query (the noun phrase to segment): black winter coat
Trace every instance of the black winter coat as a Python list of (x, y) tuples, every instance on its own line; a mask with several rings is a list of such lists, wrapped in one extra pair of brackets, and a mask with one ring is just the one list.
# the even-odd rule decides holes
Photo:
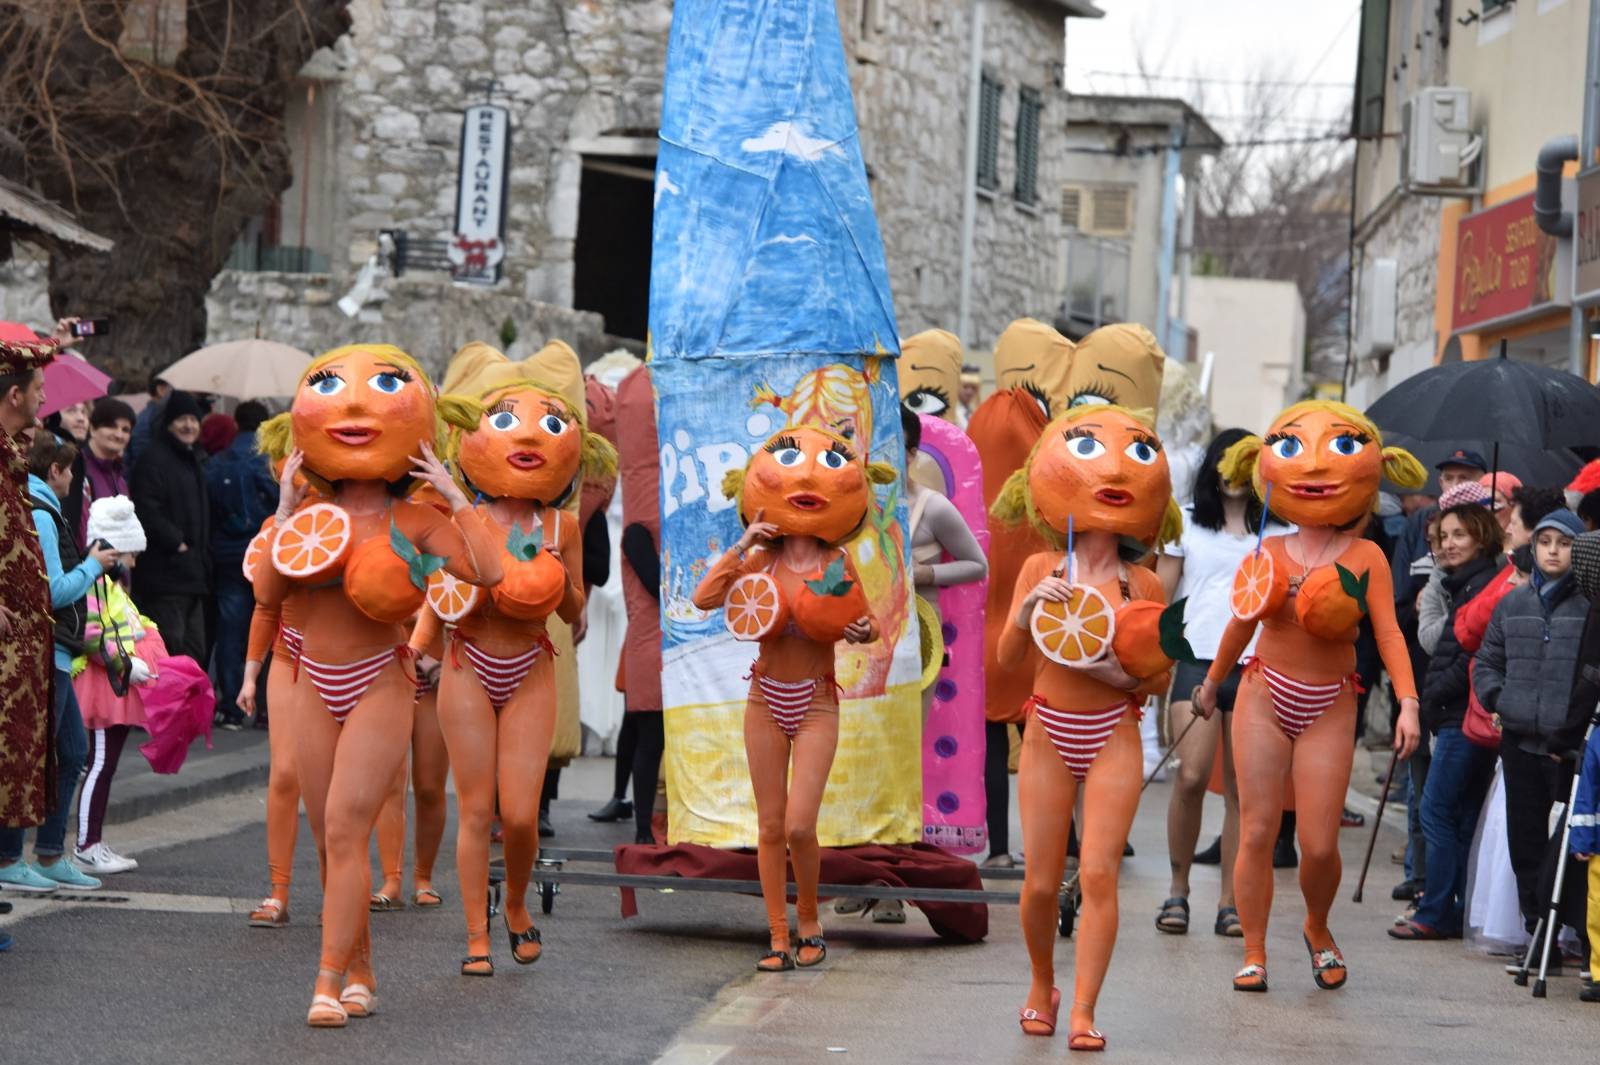
[(1451, 609), (1442, 633), (1429, 662), (1422, 689), (1421, 714), (1424, 725), (1434, 734), (1445, 728), (1460, 728), (1464, 719), (1469, 699), (1470, 688), (1468, 668), (1473, 657), (1461, 647), (1454, 631), (1456, 613), (1485, 589), (1498, 573), (1499, 559), (1480, 558), (1459, 567), (1442, 579), (1443, 587), (1450, 599)]
[[(184, 446), (166, 430), (157, 428), (129, 478), (131, 497), (149, 543), (133, 572), (135, 600), (150, 596), (205, 595), (211, 590), (210, 519), (206, 480), (200, 459), (195, 449)], [(180, 545), (186, 545), (188, 550), (180, 552)]]

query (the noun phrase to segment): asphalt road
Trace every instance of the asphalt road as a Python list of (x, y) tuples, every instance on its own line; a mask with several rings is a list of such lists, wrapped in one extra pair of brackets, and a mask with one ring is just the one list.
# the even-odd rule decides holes
[[(316, 874), (307, 834), (298, 855), (289, 929), (250, 930), (243, 919), (265, 887), (261, 793), (246, 792), (116, 827), (108, 836), (142, 861), (141, 870), (111, 879), (99, 902), (23, 901), (1, 922), (18, 940), (0, 966), (0, 1061), (203, 1063), (469, 1063), (958, 1062), (1059, 1060), (1066, 1041), (1022, 1038), (1014, 1020), (1028, 980), (1014, 907), (994, 908), (989, 941), (972, 947), (940, 943), (916, 913), (899, 929), (829, 915), (830, 961), (823, 970), (764, 977), (751, 971), (765, 927), (757, 899), (686, 892), (640, 895), (641, 917), (623, 922), (614, 890), (569, 887), (544, 918), (545, 957), (530, 969), (511, 965), (501, 938), (493, 980), (466, 980), (456, 974), (464, 945), (453, 882), (452, 824), (440, 866), (445, 909), (373, 915), (380, 1011), (340, 1032), (311, 1031), (303, 1025), (318, 948)], [(1097, 1016), (1117, 1060), (1132, 1062), (1424, 1062), (1593, 1061), (1600, 1038), (1600, 1007), (1578, 1004), (1576, 979), (1554, 980), (1548, 1001), (1534, 1001), (1499, 971), (1501, 963), (1454, 943), (1394, 944), (1383, 933), (1396, 908), (1386, 897), (1400, 871), (1385, 858), (1400, 836), (1386, 827), (1364, 907), (1347, 901), (1367, 836), (1345, 832), (1347, 879), (1333, 925), (1353, 968), (1350, 986), (1338, 994), (1316, 991), (1299, 937), (1294, 872), (1279, 873), (1278, 914), (1271, 936), (1273, 991), (1265, 996), (1235, 994), (1227, 982), (1239, 962), (1236, 943), (1210, 933), (1216, 871), (1198, 870), (1194, 886), (1195, 930), (1187, 938), (1159, 935), (1151, 921), (1165, 890), (1164, 785), (1148, 791), (1122, 878), (1123, 931)], [(608, 787), (609, 763), (592, 762), (567, 775), (556, 810), (557, 844), (600, 847), (625, 840), (631, 828), (592, 825), (583, 816)], [(1057, 977), (1070, 998), (1071, 941), (1061, 940)]]

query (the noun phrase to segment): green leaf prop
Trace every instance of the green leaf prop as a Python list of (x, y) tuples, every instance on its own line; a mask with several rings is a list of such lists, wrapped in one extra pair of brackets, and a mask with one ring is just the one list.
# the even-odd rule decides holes
[(820, 578), (806, 581), (807, 588), (818, 596), (829, 597), (843, 597), (854, 587), (854, 582), (847, 578), (844, 559), (842, 555), (835, 558), (833, 562), (829, 565)]
[(1352, 572), (1336, 562), (1335, 565), (1341, 587), (1344, 592), (1356, 602), (1362, 614), (1365, 615), (1369, 613), (1367, 595), (1370, 573), (1364, 573), (1358, 577)]
[(420, 590), (425, 590), (428, 577), (444, 567), (446, 561), (444, 557), (420, 552), (397, 526), (391, 521), (390, 540), (391, 550), (407, 565), (410, 582)]
[(530, 532), (523, 532), (519, 524), (514, 522), (507, 540), (507, 550), (514, 558), (523, 561), (531, 561), (536, 558), (542, 548), (543, 536), (543, 526), (535, 523)]
[(1198, 660), (1186, 636), (1185, 613), (1187, 598), (1183, 598), (1170, 605), (1161, 613), (1158, 624), (1159, 642), (1163, 654), (1176, 662), (1194, 663)]

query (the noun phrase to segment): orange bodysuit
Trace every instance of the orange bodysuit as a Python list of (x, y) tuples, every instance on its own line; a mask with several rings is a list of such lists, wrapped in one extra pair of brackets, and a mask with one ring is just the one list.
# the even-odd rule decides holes
[[(763, 639), (752, 673), (744, 721), (745, 746), (758, 818), (758, 870), (769, 923), (772, 957), (788, 954), (787, 865), (792, 862), (796, 887), (796, 909), (801, 951), (812, 950), (815, 960), (799, 959), (802, 965), (816, 964), (823, 954), (816, 888), (820, 879), (820, 851), (816, 830), (818, 814), (837, 745), (839, 698), (834, 678), (835, 645), (812, 640), (790, 627)], [(737, 548), (728, 551), (709, 569), (694, 593), (694, 604), (704, 611), (721, 608), (733, 583), (746, 573), (770, 572), (788, 602), (793, 603), (810, 575), (797, 572), (783, 562), (779, 546), (755, 547), (742, 558)], [(850, 580), (858, 580), (846, 553), (830, 548), (819, 561), (819, 569), (843, 556)], [(877, 639), (877, 625), (873, 621), (871, 639)]]
[[(292, 593), (299, 599), (300, 649), (288, 648), (294, 672), (287, 697), (277, 705), (288, 708), (295, 745), (295, 765), (308, 816), (324, 862), (325, 895), (318, 994), (339, 995), (338, 978), (370, 990), (374, 986), (367, 919), (371, 882), (368, 845), (378, 812), (410, 743), (416, 691), (404, 626), (372, 620), (352, 604), (340, 579), (319, 584), (295, 584), (266, 563), (257, 568), (256, 601), (269, 609), (281, 607)], [(478, 513), (468, 509), (448, 518), (431, 506), (397, 500), (379, 513), (351, 513), (352, 542), (359, 545), (374, 537), (389, 537), (392, 522), (421, 552), (443, 557), (447, 571), (463, 581), (489, 584), (499, 579), (498, 543)]]
[[(524, 899), (538, 851), (537, 815), (557, 714), (553, 653), (543, 621), (519, 620), (499, 612), (490, 596), (483, 593), (479, 606), (447, 631), (438, 695), (438, 717), (453, 770), (459, 809), (457, 845), (458, 878), (467, 925), (468, 954), (462, 970), (472, 975), (490, 974), (487, 897), (490, 831), (497, 804), (503, 829), (506, 874), (504, 912), (514, 958), (523, 965), (538, 960), (540, 949), (539, 935)], [(568, 582), (556, 614), (571, 624), (584, 610), (581, 545), (574, 516), (549, 508), (543, 512), (544, 543), (559, 551)], [(425, 649), (444, 626), (435, 613), (425, 610), (412, 637), (412, 648)], [(484, 510), (484, 521), (496, 546), (506, 542), (510, 529)]]
[[(1115, 943), (1118, 923), (1117, 879), (1121, 860), (1140, 795), (1143, 760), (1138, 724), (1143, 698), (1166, 691), (1169, 672), (1143, 680), (1135, 691), (1122, 690), (1037, 654), (1030, 631), (1015, 623), (1025, 600), (1039, 583), (1062, 563), (1062, 553), (1045, 552), (1031, 555), (1022, 566), (997, 645), (997, 661), (1001, 670), (1017, 670), (1033, 663), (1031, 716), (1024, 734), (1018, 780), (1019, 808), (1027, 854), (1020, 916), (1032, 968), (1032, 986), (1022, 1019), (1027, 1023), (1055, 1018), (1054, 967), (1058, 904), (1074, 807), (1080, 785), (1085, 795), (1079, 870), (1082, 904), (1078, 925), (1072, 1031), (1076, 1037), (1093, 1033), (1094, 1010)], [(1127, 566), (1121, 578), (1096, 587), (1114, 607), (1130, 599), (1165, 602), (1161, 580), (1145, 567)]]
[[(1263, 541), (1275, 565), (1291, 575), (1291, 593), (1277, 612), (1263, 620), (1255, 654), (1241, 680), (1231, 722), (1239, 795), (1241, 835), (1235, 869), (1235, 895), (1244, 936), (1245, 967), (1261, 966), (1260, 989), (1265, 990), (1265, 942), (1273, 891), (1272, 851), (1282, 815), (1286, 779), (1292, 779), (1301, 852), (1299, 879), (1307, 910), (1304, 932), (1313, 955), (1328, 954), (1327, 962), (1344, 966), (1326, 922), (1342, 876), (1337, 836), (1352, 765), (1354, 743), (1356, 627), (1338, 641), (1314, 637), (1297, 621), (1294, 587), (1318, 571), (1308, 571), (1288, 553), (1286, 536)], [(1366, 600), (1382, 660), (1400, 700), (1417, 697), (1406, 641), (1396, 622), (1388, 560), (1373, 542), (1357, 538), (1334, 561), (1356, 576), (1367, 575)], [(1220, 686), (1254, 635), (1257, 624), (1236, 619), (1229, 621), (1207, 680)]]
[[(450, 765), (438, 719), (438, 683), (428, 684), (419, 671), (419, 684), (409, 759), (403, 761), (377, 821), (375, 833), (383, 886), (372, 898), (373, 910), (395, 908), (402, 892), (408, 784), (415, 800), (413, 867), (413, 904), (422, 908), (438, 907), (443, 901), (432, 885), (433, 870), (444, 833), (447, 811), (445, 787)], [(419, 656), (442, 661), (442, 634), (426, 647), (413, 647)]]

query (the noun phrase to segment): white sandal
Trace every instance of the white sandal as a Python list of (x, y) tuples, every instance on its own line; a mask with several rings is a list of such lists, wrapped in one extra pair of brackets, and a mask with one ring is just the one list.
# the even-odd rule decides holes
[(315, 994), (307, 1017), (308, 1026), (319, 1028), (341, 1028), (346, 1026), (348, 1018), (347, 1012), (339, 1000), (327, 995)]
[(250, 927), (271, 928), (282, 927), (290, 923), (286, 905), (277, 898), (269, 896), (263, 900), (249, 916)]
[(375, 1012), (376, 1004), (375, 996), (371, 989), (362, 983), (352, 983), (343, 989), (339, 1000), (349, 1017), (358, 1018), (370, 1017)]

